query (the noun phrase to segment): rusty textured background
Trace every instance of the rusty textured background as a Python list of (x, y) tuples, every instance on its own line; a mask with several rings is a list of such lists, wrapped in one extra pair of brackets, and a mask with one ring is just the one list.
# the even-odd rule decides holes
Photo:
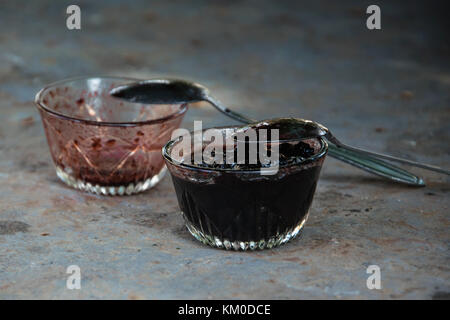
[[(276, 250), (240, 253), (210, 249), (195, 241), (184, 228), (171, 182), (168, 176), (154, 189), (137, 196), (103, 197), (72, 190), (57, 180), (38, 114), (32, 103), (35, 92), (46, 83), (72, 76), (108, 74), (140, 77), (175, 76), (196, 80), (210, 87), (217, 96), (231, 107), (257, 118), (285, 115), (299, 116), (323, 122), (348, 143), (449, 168), (450, 104), (450, 50), (445, 10), (440, 3), (388, 1), (378, 1), (382, 12), (382, 31), (368, 31), (365, 26), (367, 2), (363, 1), (190, 1), (78, 1), (82, 11), (82, 31), (68, 31), (65, 26), (67, 1), (1, 1), (0, 9), (0, 298), (98, 299), (185, 298), (375, 298), (450, 298), (449, 263), (449, 177), (414, 169), (427, 181), (427, 188), (413, 188), (390, 183), (332, 159), (327, 159), (307, 224), (300, 238)], [(211, 126), (233, 123), (209, 107), (201, 104), (191, 108), (183, 126), (190, 127), (194, 119), (201, 119)], [(67, 290), (65, 270), (71, 263), (81, 266), (82, 290)], [(366, 269), (371, 263), (381, 266), (382, 290), (368, 290)]]

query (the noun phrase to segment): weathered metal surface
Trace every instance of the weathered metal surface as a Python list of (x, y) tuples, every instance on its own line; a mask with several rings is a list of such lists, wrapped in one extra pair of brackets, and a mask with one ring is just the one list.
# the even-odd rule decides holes
[[(0, 298), (311, 298), (449, 298), (449, 181), (447, 177), (417, 169), (427, 182), (427, 187), (418, 189), (390, 183), (332, 159), (326, 161), (308, 222), (300, 238), (275, 250), (239, 253), (208, 248), (193, 239), (183, 225), (170, 177), (166, 177), (157, 187), (140, 195), (123, 197), (102, 197), (70, 189), (57, 180), (38, 114), (32, 103), (34, 93), (46, 83), (71, 76), (105, 74), (147, 78), (163, 75), (187, 78), (208, 85), (216, 96), (231, 107), (254, 118), (293, 115), (316, 120), (326, 125), (346, 143), (446, 167), (450, 161), (449, 136), (449, 112), (450, 90), (449, 46), (439, 8), (425, 8), (420, 4), (379, 2), (382, 12), (382, 31), (368, 31), (365, 26), (365, 8), (360, 1), (324, 2), (226, 1), (140, 1), (129, 4), (125, 1), (79, 1), (82, 12), (82, 31), (68, 31), (65, 26), (65, 4), (52, 1), (31, 1), (25, 6), (19, 1), (1, 1), (0, 10)], [(183, 124), (190, 128), (194, 119), (202, 119), (205, 126), (223, 125), (231, 122), (208, 106), (200, 104), (190, 110)], [(81, 267), (82, 290), (66, 290), (66, 268), (73, 263)], [(366, 286), (366, 267), (373, 264), (380, 266), (382, 290), (369, 290)]]

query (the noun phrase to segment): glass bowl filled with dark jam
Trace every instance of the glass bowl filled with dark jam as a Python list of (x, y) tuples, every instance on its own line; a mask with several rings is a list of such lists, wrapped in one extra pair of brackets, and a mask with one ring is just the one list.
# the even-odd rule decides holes
[(152, 105), (127, 102), (110, 96), (109, 91), (116, 86), (137, 81), (136, 79), (107, 77), (95, 77), (64, 80), (47, 86), (37, 93), (35, 101), (41, 116), (51, 155), (55, 164), (57, 176), (65, 183), (75, 188), (103, 195), (129, 195), (146, 190), (157, 184), (163, 178), (166, 168), (160, 149), (170, 140), (172, 132), (179, 127), (187, 108), (186, 104), (168, 104)]
[[(168, 142), (163, 149), (163, 155), (172, 178), (179, 205), (188, 230), (198, 240), (213, 247), (238, 250), (252, 250), (277, 247), (296, 237), (306, 222), (315, 191), (322, 165), (327, 153), (328, 145), (322, 138), (316, 138), (290, 142), (269, 142), (266, 149), (278, 143), (277, 170), (271, 174), (262, 174), (262, 169), (267, 165), (258, 161), (252, 163), (248, 157), (248, 148), (245, 153), (245, 162), (238, 163), (236, 155), (237, 142), (226, 144), (218, 156), (212, 152), (215, 160), (208, 159), (204, 154), (195, 161), (195, 150), (211, 150), (211, 136), (192, 133)], [(229, 141), (238, 127), (214, 128), (222, 133), (223, 141)], [(178, 145), (184, 142), (185, 147), (191, 144), (190, 148), (182, 148)], [(216, 161), (223, 157), (224, 162)], [(252, 143), (247, 140), (247, 145)]]

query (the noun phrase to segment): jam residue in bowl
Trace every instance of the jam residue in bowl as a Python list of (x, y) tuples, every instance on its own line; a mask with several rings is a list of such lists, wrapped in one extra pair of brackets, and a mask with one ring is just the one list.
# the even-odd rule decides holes
[(56, 173), (61, 180), (74, 188), (105, 195), (121, 195), (137, 193), (148, 189), (157, 184), (163, 177), (166, 169), (160, 150), (170, 138), (173, 130), (179, 127), (187, 107), (181, 104), (167, 105), (146, 105), (122, 101), (109, 95), (110, 90), (120, 84), (137, 81), (134, 79), (102, 77), (100, 78), (80, 78), (61, 81), (47, 86), (36, 95), (36, 104), (40, 113), (52, 157), (56, 167)]

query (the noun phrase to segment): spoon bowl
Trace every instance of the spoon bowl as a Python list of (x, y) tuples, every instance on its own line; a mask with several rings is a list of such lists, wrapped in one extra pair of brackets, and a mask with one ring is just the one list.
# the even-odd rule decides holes
[(254, 122), (255, 121), (231, 110), (221, 104), (220, 101), (212, 96), (207, 88), (197, 83), (178, 79), (169, 79), (154, 79), (139, 81), (131, 84), (127, 84), (113, 88), (109, 93), (114, 97), (131, 102), (149, 104), (166, 104), (189, 103), (203, 101), (207, 101), (217, 109), (221, 113), (242, 123)]
[(302, 140), (324, 136), (326, 136), (328, 132), (327, 128), (315, 122), (308, 120), (297, 118), (275, 118), (260, 121), (260, 122), (249, 124), (240, 128), (235, 131), (235, 135), (244, 133), (251, 129), (256, 130), (279, 130), (279, 142), (289, 142)]
[(146, 80), (120, 86), (113, 88), (110, 92), (111, 96), (132, 102), (150, 104), (171, 104), (195, 102), (204, 100), (206, 88), (198, 84), (182, 80), (172, 79), (153, 79), (151, 80)]

